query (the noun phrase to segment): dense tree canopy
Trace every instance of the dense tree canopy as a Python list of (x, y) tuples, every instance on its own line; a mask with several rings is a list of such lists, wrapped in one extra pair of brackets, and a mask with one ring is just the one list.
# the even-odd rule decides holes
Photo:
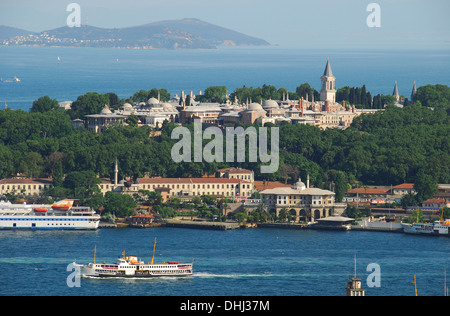
[[(171, 133), (177, 124), (164, 122), (161, 135), (151, 138), (151, 127), (121, 126), (107, 128), (100, 134), (82, 129), (72, 129), (69, 111), (58, 110), (27, 112), (20, 110), (0, 110), (0, 178), (10, 177), (20, 172), (31, 177), (47, 176), (54, 177), (57, 188), (53, 193), (56, 197), (70, 192), (73, 197), (92, 198), (99, 194), (93, 188), (92, 177), (113, 178), (115, 159), (119, 163), (119, 179), (134, 179), (145, 176), (178, 177), (199, 177), (205, 174), (213, 174), (220, 168), (232, 166), (254, 170), (256, 179), (263, 180), (295, 181), (299, 176), (303, 181), (309, 173), (311, 185), (326, 188), (334, 187), (339, 199), (348, 187), (356, 181), (369, 185), (394, 185), (405, 182), (416, 182), (422, 199), (429, 197), (434, 191), (425, 190), (432, 184), (434, 189), (436, 183), (450, 183), (450, 128), (448, 110), (443, 107), (429, 108), (416, 104), (400, 108), (391, 106), (374, 114), (364, 114), (354, 119), (352, 125), (345, 130), (335, 129), (321, 130), (314, 126), (297, 124), (281, 124), (280, 129), (280, 166), (277, 172), (270, 174), (261, 174), (259, 162), (226, 163), (186, 162), (174, 163), (171, 157), (171, 148), (178, 140), (171, 140)], [(261, 97), (275, 97), (280, 90), (269, 85), (261, 89)], [(106, 95), (86, 94), (78, 99), (89, 98), (99, 106), (105, 101)], [(84, 108), (85, 113), (95, 110)], [(258, 130), (259, 125), (251, 125)], [(188, 128), (193, 129), (192, 123)]]

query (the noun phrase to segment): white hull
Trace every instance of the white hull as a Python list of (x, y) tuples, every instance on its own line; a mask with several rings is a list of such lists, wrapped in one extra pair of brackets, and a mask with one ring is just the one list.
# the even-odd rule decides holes
[(142, 278), (165, 277), (179, 277), (192, 276), (193, 272), (192, 264), (188, 263), (174, 264), (161, 264), (121, 265), (117, 266), (104, 264), (95, 264), (91, 263), (87, 265), (79, 265), (74, 262), (74, 266), (78, 266), (82, 277), (112, 278)]
[(94, 230), (98, 228), (100, 217), (94, 216), (88, 218), (84, 218), (73, 216), (24, 216), (0, 216), (0, 229), (46, 229), (55, 230), (59, 229), (74, 230)]
[(436, 222), (434, 223), (425, 224), (421, 223), (407, 224), (402, 224), (403, 229), (404, 233), (409, 234), (417, 234), (430, 235), (449, 236), (449, 224), (445, 225), (443, 223), (445, 222)]
[[(100, 215), (96, 214), (93, 210), (87, 207), (72, 207), (73, 201), (64, 200), (52, 205), (13, 204), (6, 202), (0, 202), (0, 229), (37, 229), (56, 230), (60, 229), (69, 230), (94, 230), (98, 228), (100, 220)], [(63, 203), (68, 204), (67, 209), (63, 210), (58, 209)]]

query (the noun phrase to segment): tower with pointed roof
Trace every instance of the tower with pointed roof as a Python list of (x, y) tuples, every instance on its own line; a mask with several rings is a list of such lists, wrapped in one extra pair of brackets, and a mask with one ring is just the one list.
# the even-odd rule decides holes
[(398, 102), (400, 98), (399, 91), (398, 93), (397, 81), (395, 81), (395, 85), (394, 87), (393, 94), (392, 94), (396, 100)]
[(328, 57), (326, 66), (323, 75), (321, 79), (322, 84), (320, 94), (320, 101), (330, 101), (331, 103), (335, 103), (336, 88), (335, 83), (335, 77), (334, 77), (332, 72), (330, 62)]

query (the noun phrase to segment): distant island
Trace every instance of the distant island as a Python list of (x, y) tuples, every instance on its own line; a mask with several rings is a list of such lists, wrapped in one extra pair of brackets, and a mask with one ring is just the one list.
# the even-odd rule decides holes
[(198, 19), (188, 19), (161, 21), (133, 27), (107, 29), (85, 25), (78, 27), (70, 27), (66, 26), (38, 33), (29, 32), (21, 29), (4, 26), (0, 26), (0, 46), (33, 46), (115, 48), (148, 49), (213, 49), (219, 46), (266, 46), (270, 45), (267, 41), (202, 21)]

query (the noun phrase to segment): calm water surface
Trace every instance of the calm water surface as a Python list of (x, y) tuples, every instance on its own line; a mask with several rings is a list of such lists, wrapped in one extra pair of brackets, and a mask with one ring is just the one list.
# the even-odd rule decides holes
[[(354, 272), (354, 255), (357, 254), (357, 274), (362, 277), (367, 296), (390, 295), (414, 295), (413, 276), (417, 274), (417, 280), (419, 295), (444, 295), (444, 269), (450, 263), (450, 239), (443, 237), (410, 236), (392, 233), (338, 232), (300, 230), (256, 229), (225, 231), (211, 231), (170, 228), (150, 229), (101, 229), (93, 232), (35, 231), (0, 231), (0, 295), (129, 295), (198, 296), (261, 295), (276, 296), (305, 295), (345, 295), (345, 283)], [(67, 265), (75, 260), (79, 263), (93, 262), (94, 246), (97, 245), (97, 262), (112, 262), (125, 250), (127, 254), (140, 256), (145, 262), (150, 261), (155, 236), (158, 240), (155, 263), (171, 260), (184, 261), (194, 261), (194, 277), (184, 278), (133, 279), (82, 279), (80, 287), (68, 288), (66, 281), (71, 271), (66, 271)], [(381, 269), (381, 288), (367, 288), (366, 279), (372, 271), (365, 271), (370, 263), (378, 263)]]
[(78, 96), (91, 91), (102, 93), (115, 92), (121, 98), (127, 98), (142, 89), (165, 88), (173, 95), (178, 94), (183, 90), (187, 93), (191, 90), (196, 93), (211, 86), (224, 85), (230, 91), (243, 86), (261, 87), (265, 84), (286, 88), (290, 91), (295, 91), (296, 87), (305, 82), (320, 91), (320, 77), (323, 73), (328, 56), (336, 79), (336, 87), (365, 85), (372, 94), (392, 94), (395, 79), (398, 81), (399, 93), (409, 98), (415, 80), (418, 86), (437, 83), (450, 85), (450, 51), (378, 51), (374, 50), (348, 51), (343, 50), (323, 51), (289, 49), (278, 47), (250, 48), (222, 48), (215, 50), (147, 50), (29, 47), (0, 47), (0, 79), (9, 80), (16, 76), (22, 80), (18, 83), (0, 83), (0, 106), (6, 102), (10, 108), (29, 110), (33, 101), (46, 94), (60, 101), (70, 100), (74, 101)]

